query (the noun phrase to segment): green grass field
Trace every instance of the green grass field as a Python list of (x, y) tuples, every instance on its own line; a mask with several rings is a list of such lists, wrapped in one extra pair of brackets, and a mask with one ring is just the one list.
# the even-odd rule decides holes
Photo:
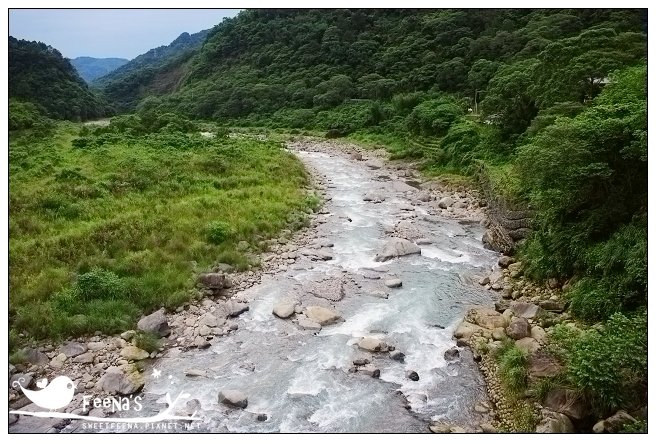
[(92, 333), (97, 330), (110, 333), (131, 327), (139, 315), (162, 306), (176, 306), (194, 296), (195, 275), (220, 262), (230, 264), (243, 271), (254, 263), (240, 241), (247, 241), (251, 252), (263, 249), (262, 241), (275, 236), (283, 229), (298, 229), (307, 219), (307, 214), (317, 206), (318, 199), (306, 191), (308, 177), (299, 161), (277, 143), (243, 139), (211, 138), (181, 133), (160, 133), (135, 136), (108, 134), (78, 138), (81, 126), (61, 123), (52, 136), (42, 137), (11, 133), (10, 142), (10, 221), (9, 268), (11, 337), (22, 331), (35, 338), (53, 338)]

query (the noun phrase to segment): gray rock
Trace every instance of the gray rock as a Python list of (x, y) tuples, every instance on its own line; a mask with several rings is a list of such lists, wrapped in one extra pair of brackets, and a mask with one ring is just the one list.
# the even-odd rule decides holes
[(198, 280), (199, 284), (213, 291), (217, 291), (224, 288), (225, 282), (225, 275), (221, 273), (203, 273), (199, 275)]
[(605, 420), (600, 420), (594, 425), (592, 429), (593, 433), (598, 434), (604, 433), (605, 431)]
[(322, 326), (329, 325), (334, 323), (342, 319), (341, 314), (334, 310), (323, 307), (317, 306), (310, 306), (306, 308), (305, 315), (312, 321)]
[(369, 376), (373, 378), (379, 378), (380, 376), (380, 370), (374, 366), (363, 366), (358, 369), (358, 372), (360, 372)]
[(589, 412), (588, 408), (580, 396), (575, 391), (563, 388), (554, 388), (548, 392), (543, 402), (544, 406), (559, 413), (561, 413), (572, 419), (579, 420), (586, 418)]
[(566, 306), (565, 302), (548, 299), (540, 302), (540, 307), (545, 310), (558, 313), (565, 311)]
[(447, 434), (451, 432), (450, 426), (446, 424), (438, 423), (437, 424), (431, 425), (429, 428), (432, 433), (439, 434)]
[(363, 197), (363, 201), (370, 201), (376, 203), (382, 202), (386, 199), (384, 195), (376, 191), (370, 191), (372, 192), (367, 192)]
[(417, 245), (403, 238), (391, 238), (385, 245), (382, 250), (378, 253), (374, 259), (377, 262), (384, 262), (388, 260), (402, 256), (413, 254), (421, 254), (421, 249)]
[(454, 332), (454, 337), (457, 339), (462, 339), (466, 341), (475, 333), (479, 331), (483, 331), (483, 328), (475, 324), (470, 323), (464, 320), (456, 329)]
[(519, 340), (531, 336), (531, 327), (526, 318), (520, 317), (515, 317), (511, 319), (510, 324), (506, 327), (505, 332), (507, 336), (515, 340)]
[(249, 310), (249, 305), (245, 303), (233, 302), (229, 302), (228, 304), (227, 302), (228, 312), (228, 316), (232, 317), (236, 317)]
[(297, 323), (300, 328), (307, 330), (312, 330), (317, 331), (321, 330), (322, 326), (316, 322), (313, 321), (305, 317), (300, 317), (302, 318), (299, 318)]
[(370, 363), (370, 360), (365, 358), (360, 358), (353, 360), (353, 365), (358, 366), (362, 366)]
[(197, 399), (192, 399), (186, 402), (186, 411), (189, 416), (193, 415), (197, 411), (201, 410), (201, 404), (199, 400)]
[(514, 263), (515, 261), (516, 260), (512, 257), (503, 255), (498, 259), (498, 263), (499, 267), (503, 268), (507, 268), (509, 265)]
[(278, 317), (284, 319), (288, 318), (294, 314), (295, 312), (296, 303), (289, 301), (282, 301), (274, 306), (273, 310), (273, 314)]
[(238, 390), (221, 390), (218, 395), (218, 401), (223, 404), (243, 409), (247, 407), (248, 403), (248, 399), (246, 395), (242, 392)]
[(528, 319), (532, 319), (536, 317), (540, 312), (540, 308), (536, 305), (531, 303), (519, 302), (512, 302), (510, 308), (510, 309), (514, 315)]
[(25, 388), (29, 388), (33, 382), (33, 378), (32, 374), (20, 373), (12, 375), (9, 381), (9, 386), (17, 390), (20, 390), (19, 385)]
[(50, 361), (50, 366), (53, 368), (58, 369), (62, 367), (67, 359), (66, 355), (62, 353), (60, 353)]
[(207, 376), (207, 372), (203, 370), (197, 369), (188, 369), (184, 372), (186, 377), (203, 377)]
[(446, 209), (454, 204), (454, 199), (450, 197), (444, 197), (439, 200), (438, 205), (439, 208)]
[(542, 434), (549, 433), (574, 433), (574, 427), (570, 419), (566, 415), (544, 408), (541, 410), (542, 414), (542, 418), (536, 427), (535, 431)]
[(404, 362), (405, 354), (398, 350), (394, 350), (389, 353), (389, 357), (393, 360), (400, 362)]
[(100, 351), (105, 349), (106, 345), (104, 342), (89, 342), (87, 345), (88, 350), (93, 351)]
[(606, 432), (612, 433), (616, 433), (623, 429), (623, 427), (627, 424), (636, 422), (636, 419), (623, 410), (619, 410), (613, 415), (605, 419), (604, 428)]
[(22, 358), (27, 362), (34, 365), (44, 365), (49, 363), (49, 358), (43, 353), (35, 349), (26, 348), (21, 351)]
[(385, 281), (385, 285), (390, 288), (398, 288), (402, 286), (402, 282), (400, 279), (396, 278), (392, 279), (389, 279)]
[(258, 422), (263, 422), (267, 420), (268, 418), (268, 416), (264, 413), (259, 413), (256, 418)]
[(137, 361), (149, 358), (149, 353), (144, 350), (139, 348), (135, 346), (127, 346), (120, 351), (120, 356), (129, 361)]
[(126, 371), (118, 367), (109, 367), (104, 375), (100, 379), (97, 384), (97, 387), (108, 393), (118, 393), (124, 395), (132, 394), (142, 389), (144, 385), (143, 377), (136, 370)]
[(516, 341), (515, 345), (526, 353), (530, 354), (534, 353), (540, 349), (540, 344), (534, 339), (530, 337), (526, 337)]
[(14, 424), (18, 421), (19, 417), (19, 415), (15, 414), (9, 414), (8, 417), (8, 425), (10, 426)]
[(204, 337), (200, 336), (196, 337), (193, 343), (193, 345), (200, 349), (205, 349), (211, 346), (211, 345)]
[(86, 364), (91, 363), (94, 361), (94, 357), (93, 353), (89, 352), (87, 352), (73, 358), (73, 362), (82, 364)]
[(555, 357), (547, 353), (539, 352), (530, 356), (528, 360), (528, 372), (531, 377), (536, 378), (552, 377), (557, 375), (562, 372), (563, 368)]
[(481, 426), (480, 427), (483, 432), (484, 433), (489, 434), (493, 434), (497, 432), (495, 427), (492, 424), (488, 423), (483, 423), (479, 425)]
[(164, 337), (169, 335), (171, 331), (163, 308), (151, 314), (143, 317), (139, 321), (137, 325), (138, 329), (144, 331), (153, 333), (158, 335)]
[(375, 170), (379, 169), (383, 167), (383, 164), (380, 160), (376, 159), (372, 159), (365, 162), (365, 165), (371, 169)]
[(132, 339), (136, 334), (136, 331), (132, 330), (128, 330), (120, 334), (120, 337), (125, 340), (128, 341)]
[(413, 381), (417, 381), (419, 380), (419, 376), (415, 371), (409, 370), (405, 373), (406, 378), (407, 378)]
[(460, 357), (460, 353), (457, 347), (453, 347), (445, 351), (444, 355), (444, 359), (447, 361), (451, 361), (456, 360)]
[(379, 339), (371, 337), (363, 337), (357, 344), (359, 348), (372, 352), (383, 352), (388, 350), (388, 345), (384, 342)]
[(208, 312), (201, 316), (198, 321), (199, 327), (204, 325), (211, 328), (224, 326), (225, 322), (225, 318), (221, 317), (220, 318)]
[(87, 346), (84, 344), (76, 342), (69, 342), (63, 346), (60, 350), (60, 352), (65, 354), (67, 357), (71, 358), (82, 354), (87, 351)]

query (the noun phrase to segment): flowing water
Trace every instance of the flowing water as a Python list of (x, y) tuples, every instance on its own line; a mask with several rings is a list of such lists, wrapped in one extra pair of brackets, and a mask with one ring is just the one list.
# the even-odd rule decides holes
[[(461, 359), (447, 364), (443, 352), (454, 346), (452, 332), (470, 304), (487, 304), (492, 301), (488, 293), (472, 280), (494, 265), (496, 254), (483, 248), (480, 239), (483, 232), (479, 224), (440, 217), (423, 217), (428, 213), (419, 205), (409, 211), (407, 195), (414, 189), (399, 180), (390, 180), (360, 162), (320, 152), (298, 152), (299, 158), (328, 179), (325, 222), (317, 227), (319, 235), (335, 245), (330, 250), (333, 260), (296, 265), (283, 272), (263, 275), (261, 283), (240, 294), (241, 298), (250, 300), (250, 310), (238, 317), (238, 331), (213, 341), (212, 347), (158, 359), (154, 367), (162, 371), (160, 379), (148, 378), (144, 391), (152, 409), (159, 409), (167, 392), (173, 397), (182, 391), (199, 400), (202, 408), (197, 415), (203, 419), (195, 425), (200, 432), (426, 432), (430, 420), (441, 419), (463, 423), (476, 419), (471, 414), (473, 405), (484, 397), (483, 383), (469, 352), (461, 349)], [(289, 320), (282, 320), (272, 315), (272, 307), (291, 293), (300, 294), (303, 305), (333, 305), (342, 315), (345, 321), (324, 327), (320, 332), (302, 330)], [(406, 256), (383, 263), (374, 262), (373, 258), (389, 238), (384, 229), (410, 216), (413, 224), (432, 244), (423, 246), (421, 255)], [(363, 336), (377, 336), (406, 354), (405, 363), (391, 360), (387, 354), (366, 354), (354, 344)], [(347, 280), (344, 298), (336, 303), (316, 298), (303, 290), (309, 283)], [(218, 391), (223, 389), (238, 389), (248, 394), (248, 409), (231, 409), (217, 402)], [(354, 358), (369, 357), (381, 373), (379, 379), (348, 371)], [(403, 287), (388, 290), (388, 300), (370, 294), (385, 289), (383, 280), (392, 276), (401, 278)], [(363, 194), (376, 190), (386, 196), (384, 203), (363, 202)], [(184, 377), (187, 369), (206, 369), (208, 377)], [(415, 382), (405, 377), (405, 370), (416, 370), (420, 379)], [(255, 418), (262, 413), (268, 416), (264, 422)]]

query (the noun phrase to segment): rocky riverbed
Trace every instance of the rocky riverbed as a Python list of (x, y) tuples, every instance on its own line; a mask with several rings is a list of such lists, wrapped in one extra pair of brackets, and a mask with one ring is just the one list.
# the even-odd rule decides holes
[[(198, 416), (197, 431), (270, 432), (276, 431), (385, 432), (491, 432), (492, 405), (487, 399), (485, 385), (468, 348), (456, 348), (451, 335), (471, 305), (492, 305), (497, 296), (493, 283), (488, 290), (478, 283), (496, 267), (498, 255), (482, 246), (484, 205), (473, 190), (452, 190), (433, 182), (424, 182), (406, 163), (387, 164), (384, 151), (365, 151), (354, 145), (329, 141), (297, 140), (287, 146), (303, 160), (315, 179), (314, 189), (325, 201), (321, 209), (310, 217), (310, 226), (296, 233), (287, 231), (278, 239), (269, 241), (269, 251), (260, 256), (261, 267), (241, 274), (222, 264), (199, 277), (199, 287), (205, 298), (170, 311), (157, 312), (141, 319), (138, 328), (162, 335), (163, 346), (150, 354), (134, 345), (134, 330), (115, 336), (98, 336), (69, 342), (57, 347), (46, 344), (25, 352), (26, 362), (10, 368), (10, 409), (34, 410), (34, 406), (21, 394), (17, 382), (34, 389), (36, 380), (65, 374), (77, 384), (77, 393), (65, 412), (102, 417), (112, 414), (105, 407), (83, 407), (83, 396), (142, 395), (145, 409), (156, 413), (165, 405), (164, 396), (185, 392), (191, 396), (174, 413)], [(64, 432), (95, 431), (74, 420), (10, 415), (11, 432)], [(123, 410), (111, 416), (131, 416), (135, 410)]]

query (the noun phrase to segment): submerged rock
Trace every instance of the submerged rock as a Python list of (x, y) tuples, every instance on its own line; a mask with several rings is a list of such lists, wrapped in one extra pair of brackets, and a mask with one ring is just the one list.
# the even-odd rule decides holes
[(409, 370), (405, 373), (406, 378), (407, 378), (413, 381), (419, 381), (419, 376), (415, 371)]
[(369, 337), (363, 337), (357, 344), (359, 348), (372, 352), (383, 352), (388, 350), (388, 345), (380, 339)]
[(421, 249), (415, 244), (405, 239), (399, 238), (393, 238), (388, 241), (380, 252), (375, 256), (374, 261), (379, 262), (384, 262), (388, 260), (402, 256), (413, 254), (421, 254)]
[(218, 395), (218, 401), (223, 404), (235, 407), (245, 409), (248, 405), (248, 397), (242, 392), (238, 390), (221, 390)]
[(398, 288), (402, 286), (402, 282), (400, 279), (396, 278), (392, 279), (389, 279), (385, 281), (385, 285), (390, 288)]
[(290, 301), (282, 301), (274, 306), (273, 310), (273, 314), (278, 317), (282, 319), (288, 318), (294, 314), (295, 310), (296, 304)]
[(310, 306), (306, 308), (305, 315), (312, 321), (322, 326), (329, 325), (338, 321), (343, 318), (337, 311), (323, 307), (317, 306)]

